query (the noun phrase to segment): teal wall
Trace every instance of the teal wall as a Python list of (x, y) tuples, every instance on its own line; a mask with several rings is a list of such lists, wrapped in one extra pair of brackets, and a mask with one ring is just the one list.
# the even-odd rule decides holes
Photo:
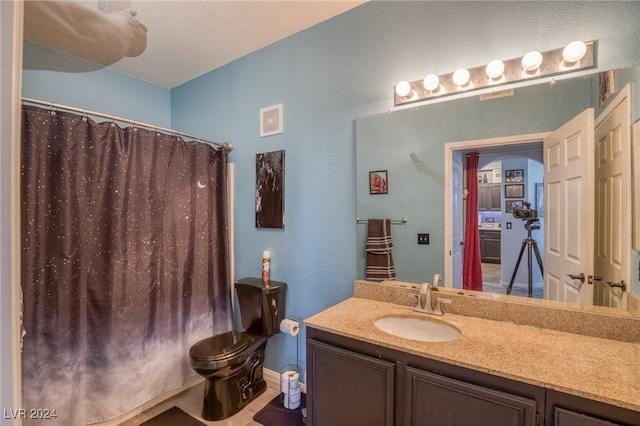
[[(45, 69), (24, 69), (23, 74), (23, 88), (22, 93), (24, 97), (46, 101), (125, 118), (166, 128), (171, 128), (170, 90), (141, 80), (107, 68), (102, 68), (87, 72), (50, 71)], [(52, 51), (29, 42), (25, 42), (25, 57), (44, 56), (58, 62), (73, 61), (70, 57)]]
[[(81, 87), (87, 98), (67, 100), (72, 94), (63, 91), (52, 96), (48, 79), (77, 91), (75, 84), (61, 82), (57, 72), (25, 71), (25, 95), (136, 118), (145, 113), (153, 116), (140, 120), (163, 126), (169, 116), (172, 128), (209, 139), (233, 142), (235, 147), (229, 158), (236, 166), (235, 242), (236, 256), (235, 277), (258, 276), (262, 250), (269, 249), (272, 254), (272, 279), (288, 282), (287, 316), (302, 320), (352, 295), (356, 268), (355, 118), (381, 113), (393, 108), (392, 90), (397, 80), (418, 80), (428, 72), (447, 73), (459, 67), (476, 67), (496, 58), (509, 59), (532, 49), (543, 50), (558, 48), (576, 39), (598, 40), (597, 65), (601, 70), (640, 64), (639, 30), (640, 2), (387, 2), (373, 1), (242, 58), (169, 91), (169, 100), (165, 88), (149, 87), (148, 83), (125, 76), (118, 83), (109, 72), (92, 73)], [(254, 165), (256, 153), (285, 149), (286, 153), (286, 225), (284, 231), (254, 228)], [(296, 360), (296, 338), (278, 335), (268, 342), (266, 367), (277, 372), (281, 365)], [(284, 111), (284, 134), (259, 138), (259, 109), (282, 103)], [(304, 359), (304, 329), (300, 336), (300, 359)], [(102, 99), (103, 91), (113, 91), (114, 96)], [(68, 75), (69, 82), (80, 76)]]

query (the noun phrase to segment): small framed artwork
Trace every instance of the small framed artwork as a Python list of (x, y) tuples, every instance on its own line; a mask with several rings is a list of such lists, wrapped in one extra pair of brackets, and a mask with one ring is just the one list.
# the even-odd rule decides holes
[(514, 185), (505, 185), (505, 198), (520, 198), (524, 197), (524, 184), (518, 184)]
[(599, 72), (599, 106), (602, 108), (615, 92), (614, 75), (614, 70)]
[(502, 178), (501, 169), (493, 169), (493, 183), (500, 183), (502, 182)]
[(523, 182), (523, 169), (516, 169), (514, 170), (506, 170), (504, 176), (505, 174), (505, 182), (508, 183), (514, 183)]
[(513, 213), (514, 209), (518, 207), (522, 207), (523, 203), (523, 200), (506, 200), (505, 203), (505, 209), (506, 213)]
[(369, 178), (370, 194), (388, 194), (388, 181), (387, 170), (380, 171), (369, 171)]

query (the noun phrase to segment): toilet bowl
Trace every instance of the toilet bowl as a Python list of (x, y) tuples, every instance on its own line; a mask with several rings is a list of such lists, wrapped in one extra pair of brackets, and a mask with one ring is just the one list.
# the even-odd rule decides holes
[(230, 331), (206, 338), (194, 344), (190, 349), (190, 365), (197, 373), (205, 378), (205, 386), (202, 416), (204, 420), (221, 420), (232, 416), (266, 390), (267, 385), (263, 377), (263, 369), (264, 355), (268, 338), (279, 331), (279, 323), (284, 317), (286, 283), (271, 282), (269, 287), (264, 287), (261, 280), (257, 278), (245, 278), (236, 282), (236, 291), (243, 324), (247, 331)]

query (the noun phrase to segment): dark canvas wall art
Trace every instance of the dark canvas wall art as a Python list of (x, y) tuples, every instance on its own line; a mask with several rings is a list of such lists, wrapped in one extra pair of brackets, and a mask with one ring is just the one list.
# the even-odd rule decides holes
[(276, 228), (280, 229), (284, 228), (284, 187), (285, 165), (285, 150), (256, 154), (256, 179), (255, 202), (255, 224), (256, 228)]

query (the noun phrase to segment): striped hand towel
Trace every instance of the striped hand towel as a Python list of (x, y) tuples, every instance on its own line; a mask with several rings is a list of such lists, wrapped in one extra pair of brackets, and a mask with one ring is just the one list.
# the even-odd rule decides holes
[(366, 276), (368, 280), (382, 281), (383, 280), (395, 280), (395, 269), (391, 252), (392, 252), (393, 244), (391, 234), (391, 223), (390, 219), (369, 219), (368, 224), (368, 235), (366, 245), (366, 256), (367, 260), (366, 267)]

